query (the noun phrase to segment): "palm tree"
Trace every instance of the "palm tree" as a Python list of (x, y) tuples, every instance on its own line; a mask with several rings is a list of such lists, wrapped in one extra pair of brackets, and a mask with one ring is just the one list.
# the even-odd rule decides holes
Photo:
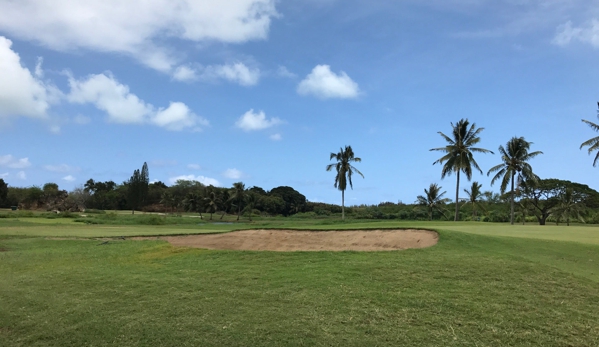
[(581, 202), (579, 198), (574, 192), (573, 188), (566, 188), (564, 192), (560, 195), (560, 202), (556, 210), (556, 223), (558, 223), (561, 218), (565, 219), (568, 227), (570, 224), (570, 217), (576, 217), (580, 222), (581, 220), (584, 224), (584, 220), (581, 213), (583, 212), (585, 208), (584, 203)]
[(355, 157), (354, 153), (351, 146), (345, 146), (345, 149), (340, 148), (339, 153), (330, 153), (330, 160), (334, 159), (338, 162), (326, 166), (326, 170), (330, 171), (335, 167), (337, 174), (335, 180), (334, 187), (342, 191), (342, 219), (344, 219), (344, 191), (346, 190), (348, 181), (351, 188), (353, 189), (352, 178), (354, 171), (364, 178), (364, 175), (357, 169), (351, 165), (354, 162), (361, 162), (361, 158)]
[(238, 211), (237, 217), (237, 221), (239, 220), (241, 211), (241, 207), (244, 201), (246, 196), (245, 193), (245, 187), (244, 183), (240, 182), (237, 182), (233, 184), (233, 186), (229, 199), (237, 205)]
[(252, 212), (258, 200), (258, 198), (256, 194), (252, 192), (248, 192), (245, 199), (246, 206), (245, 206), (244, 210), (247, 210), (249, 213), (249, 220), (251, 223), (252, 219)]
[(441, 207), (450, 199), (444, 198), (442, 197), (446, 192), (439, 193), (442, 188), (435, 183), (431, 183), (428, 190), (424, 189), (426, 196), (421, 195), (417, 196), (417, 203), (424, 206), (427, 206), (429, 214), (429, 220), (432, 220), (433, 216), (433, 211), (436, 210), (445, 216), (444, 211), (445, 209)]
[(207, 210), (209, 211), (210, 215), (210, 220), (212, 220), (213, 213), (215, 213), (218, 209), (221, 201), (218, 195), (213, 186), (209, 186), (207, 189), (207, 195), (204, 199), (206, 203)]
[(441, 132), (437, 132), (449, 143), (444, 147), (431, 149), (430, 151), (440, 151), (446, 154), (432, 164), (443, 164), (441, 179), (447, 175), (451, 175), (452, 171), (456, 173), (457, 179), (455, 204), (456, 202), (454, 222), (458, 220), (459, 196), (460, 172), (464, 173), (469, 181), (472, 177), (472, 166), (482, 174), (483, 173), (473, 157), (473, 152), (482, 153), (494, 153), (489, 150), (472, 146), (480, 142), (479, 134), (485, 128), (476, 128), (475, 122), (469, 127), (470, 122), (466, 119), (462, 119), (455, 125), (451, 122), (453, 139)]
[(203, 219), (202, 215), (203, 199), (199, 192), (190, 192), (185, 196), (187, 197), (183, 200), (183, 204), (187, 210), (187, 211), (194, 212), (198, 212), (201, 218)]
[[(599, 160), (599, 136), (590, 139), (584, 142), (580, 145), (580, 149), (581, 149), (586, 146), (588, 146), (588, 153), (590, 154), (594, 151), (598, 151), (593, 162), (593, 166), (597, 166), (596, 165)], [(583, 119), (582, 122), (583, 122), (590, 126), (593, 130), (598, 131), (599, 131), (599, 124), (594, 123)], [(599, 110), (598, 112), (598, 118), (599, 116)], [(598, 105), (599, 107), (599, 103), (598, 101)]]
[(464, 188), (464, 192), (468, 195), (467, 203), (471, 204), (472, 208), (472, 219), (474, 220), (477, 214), (477, 207), (483, 208), (481, 202), (483, 195), (481, 189), (483, 185), (475, 181), (476, 182), (472, 182), (472, 186), (471, 186), (470, 190)]
[(508, 184), (511, 180), (511, 214), (510, 221), (513, 226), (514, 222), (514, 182), (517, 174), (517, 178), (519, 183), (524, 180), (529, 181), (536, 182), (539, 178), (533, 173), (531, 165), (526, 162), (544, 152), (538, 151), (529, 153), (530, 146), (532, 142), (525, 141), (524, 137), (514, 137), (507, 142), (506, 147), (500, 146), (499, 151), (502, 156), (502, 163), (491, 168), (487, 173), (488, 177), (491, 173), (496, 172), (491, 182), (492, 186), (496, 180), (502, 178), (500, 189), (502, 194), (505, 193)]

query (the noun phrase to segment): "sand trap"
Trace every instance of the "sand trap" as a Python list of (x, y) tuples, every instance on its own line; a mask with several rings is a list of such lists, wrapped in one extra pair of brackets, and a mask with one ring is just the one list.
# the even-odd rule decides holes
[(246, 250), (291, 251), (342, 251), (346, 250), (359, 251), (389, 251), (413, 248), (423, 248), (435, 245), (438, 240), (438, 233), (424, 230), (405, 229), (407, 230), (358, 230), (336, 231), (302, 231), (280, 230), (249, 230), (232, 232), (220, 234), (213, 234), (182, 236), (147, 237), (133, 238), (140, 240), (153, 240), (158, 239), (165, 240), (175, 246), (211, 249)]

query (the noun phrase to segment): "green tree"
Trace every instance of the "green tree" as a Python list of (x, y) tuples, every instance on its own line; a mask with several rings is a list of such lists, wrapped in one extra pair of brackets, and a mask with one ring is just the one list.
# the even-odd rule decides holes
[(334, 167), (337, 173), (335, 179), (334, 187), (339, 189), (342, 193), (342, 219), (345, 219), (344, 208), (344, 193), (347, 187), (347, 181), (353, 190), (352, 176), (354, 171), (364, 178), (364, 175), (351, 164), (355, 162), (361, 162), (361, 158), (355, 156), (351, 146), (345, 146), (345, 149), (341, 148), (339, 152), (330, 154), (330, 160), (334, 159), (338, 162), (326, 166), (326, 171), (331, 171)]
[(200, 216), (201, 219), (202, 217), (202, 210), (204, 205), (204, 201), (202, 196), (199, 191), (194, 191), (188, 193), (183, 201), (183, 205), (188, 212), (198, 212)]
[(128, 194), (128, 201), (130, 206), (132, 210), (133, 215), (135, 210), (141, 207), (146, 200), (148, 192), (149, 186), (149, 173), (147, 163), (144, 162), (141, 170), (135, 170), (129, 181), (127, 183), (129, 187)]
[(449, 199), (443, 197), (447, 191), (441, 192), (439, 191), (443, 188), (435, 183), (431, 183), (428, 190), (424, 188), (425, 195), (423, 196), (421, 195), (417, 196), (417, 202), (419, 205), (426, 206), (429, 214), (429, 220), (433, 220), (433, 213), (435, 210), (439, 212), (445, 217), (444, 211), (445, 211), (444, 205)]
[(478, 209), (484, 209), (483, 205), (481, 204), (483, 196), (481, 189), (483, 185), (475, 181), (474, 180), (470, 189), (464, 189), (464, 191), (468, 197), (467, 203), (471, 205), (472, 209), (472, 216), (473, 220), (477, 215)]
[(450, 175), (455, 172), (457, 178), (455, 204), (456, 202), (454, 221), (458, 221), (460, 172), (464, 173), (469, 181), (472, 179), (472, 167), (478, 170), (481, 174), (483, 173), (474, 158), (472, 153), (493, 153), (492, 151), (474, 146), (480, 142), (479, 135), (485, 128), (477, 128), (474, 122), (471, 126), (467, 119), (462, 119), (455, 124), (451, 123), (452, 129), (452, 138), (441, 132), (438, 132), (445, 140), (448, 144), (446, 147), (434, 148), (429, 151), (440, 151), (446, 154), (432, 164), (438, 164), (443, 165), (441, 177), (442, 179), (446, 176)]
[(212, 220), (213, 213), (214, 213), (219, 210), (218, 209), (220, 205), (221, 201), (221, 200), (218, 193), (214, 187), (210, 185), (207, 189), (206, 197), (204, 198), (207, 209), (210, 214), (210, 220)]
[(7, 207), (7, 203), (8, 201), (7, 199), (8, 195), (8, 191), (9, 191), (7, 183), (1, 178), (0, 179), (0, 207)]
[[(581, 149), (586, 146), (588, 146), (588, 154), (590, 154), (595, 151), (597, 152), (593, 162), (593, 166), (597, 166), (596, 165), (599, 160), (599, 136), (590, 139), (584, 142), (580, 145), (580, 149)], [(599, 124), (594, 123), (590, 121), (583, 119), (582, 118), (582, 122), (585, 123), (595, 131), (599, 131)], [(599, 117), (599, 110), (598, 112), (598, 119)], [(598, 101), (598, 105), (599, 107), (599, 103)]]
[(233, 187), (229, 198), (237, 207), (238, 211), (237, 216), (237, 220), (239, 220), (242, 208), (242, 206), (245, 201), (246, 196), (245, 191), (245, 187), (244, 183), (240, 182), (237, 182), (233, 184)]
[(252, 221), (252, 214), (253, 210), (257, 203), (259, 198), (257, 194), (252, 192), (247, 192), (245, 199), (245, 206), (244, 211), (247, 211), (249, 217), (249, 221)]
[(585, 209), (585, 206), (580, 195), (576, 192), (574, 188), (568, 186), (560, 195), (559, 200), (559, 204), (555, 212), (556, 216), (556, 223), (558, 223), (562, 218), (566, 220), (567, 226), (571, 225), (570, 224), (570, 219), (573, 217), (584, 223), (584, 218), (582, 217), (582, 213)]
[(492, 186), (497, 179), (501, 179), (501, 183), (500, 190), (502, 194), (505, 193), (508, 184), (511, 180), (510, 211), (510, 223), (514, 225), (514, 190), (515, 178), (520, 182), (524, 180), (531, 182), (536, 182), (539, 178), (533, 173), (531, 165), (527, 162), (538, 155), (543, 154), (541, 151), (529, 152), (532, 142), (525, 141), (524, 137), (514, 137), (507, 142), (506, 147), (500, 146), (499, 151), (502, 157), (502, 163), (491, 168), (487, 173), (488, 177), (492, 173), (496, 173), (491, 182)]

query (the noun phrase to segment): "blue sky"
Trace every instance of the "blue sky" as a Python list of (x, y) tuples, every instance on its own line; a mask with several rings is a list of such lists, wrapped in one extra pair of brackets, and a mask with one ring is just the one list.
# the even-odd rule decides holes
[[(151, 179), (171, 184), (179, 177), (227, 187), (238, 181), (268, 190), (281, 185), (291, 185), (312, 201), (340, 203), (340, 193), (333, 187), (334, 173), (324, 171), (331, 153), (348, 144), (363, 161), (355, 165), (366, 175), (354, 179), (354, 190), (346, 193), (347, 204), (370, 204), (385, 201), (412, 203), (431, 183), (439, 183), (451, 198), (455, 191), (455, 175), (440, 180), (441, 167), (431, 165), (441, 155), (428, 149), (445, 145), (438, 132), (451, 133), (450, 123), (466, 118), (483, 128), (481, 147), (495, 151), (513, 136), (522, 136), (534, 143), (531, 149), (545, 152), (530, 163), (539, 177), (565, 179), (582, 183), (599, 190), (599, 168), (592, 168), (593, 157), (578, 148), (582, 142), (597, 135), (580, 120), (596, 121), (599, 94), (599, 3), (590, 0), (512, 0), (508, 1), (474, 0), (338, 0), (273, 1), (269, 0), (178, 0), (132, 1), (0, 0), (0, 176), (12, 186), (28, 186), (54, 182), (67, 191), (90, 179), (123, 182), (147, 161)], [(472, 177), (483, 184), (483, 190), (499, 190), (490, 186), (487, 170), (501, 161), (499, 155), (479, 155), (475, 157), (485, 174)]]

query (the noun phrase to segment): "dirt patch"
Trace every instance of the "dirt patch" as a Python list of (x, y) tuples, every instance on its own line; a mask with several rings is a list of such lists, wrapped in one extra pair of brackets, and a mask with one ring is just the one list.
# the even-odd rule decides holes
[(389, 251), (413, 248), (423, 248), (435, 245), (438, 240), (438, 234), (432, 231), (407, 229), (405, 230), (359, 230), (337, 231), (302, 231), (280, 230), (249, 230), (232, 232), (220, 234), (213, 234), (182, 236), (145, 237), (132, 238), (139, 240), (153, 240), (158, 239), (165, 240), (175, 246), (211, 249), (246, 250), (291, 251), (342, 251), (346, 250), (359, 251)]
[(8, 249), (4, 248), (1, 248), (0, 246), (0, 252), (8, 252)]

